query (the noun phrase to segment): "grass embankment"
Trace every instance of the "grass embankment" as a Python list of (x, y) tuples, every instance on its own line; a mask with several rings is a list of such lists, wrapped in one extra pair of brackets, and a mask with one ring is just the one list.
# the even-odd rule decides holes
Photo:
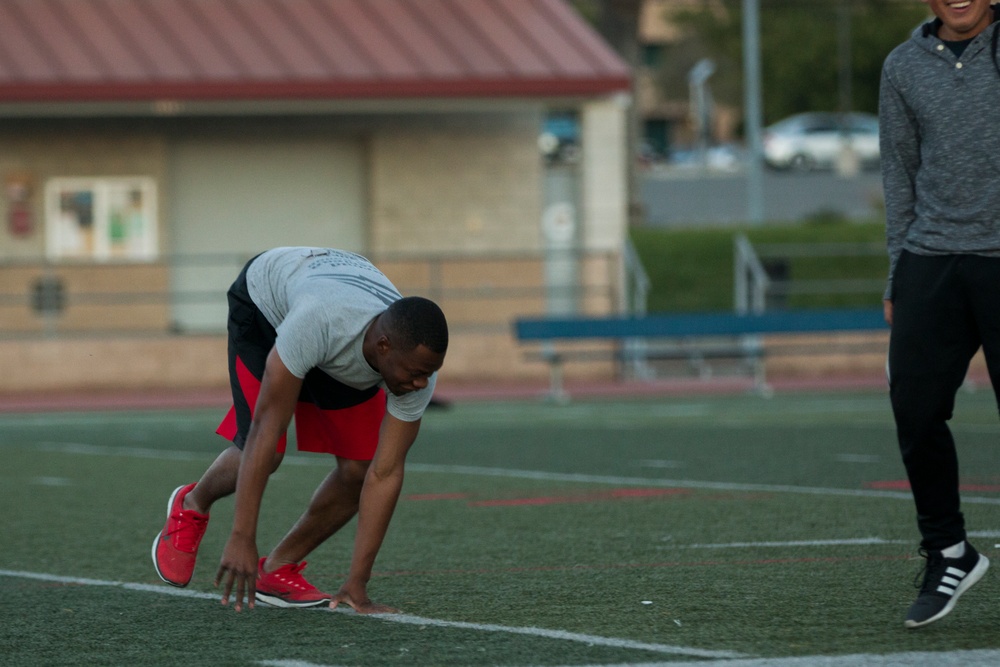
[[(770, 244), (871, 244), (878, 247), (884, 246), (884, 227), (882, 223), (824, 222), (785, 226), (741, 227), (698, 229), (637, 228), (631, 231), (631, 237), (652, 283), (648, 301), (648, 312), (691, 312), (729, 310), (733, 308), (734, 237), (744, 233), (754, 246), (767, 264), (766, 254), (781, 258), (781, 249)], [(851, 292), (792, 293), (788, 296), (786, 306), (792, 308), (876, 307), (881, 303), (881, 283), (885, 278), (888, 262), (884, 253), (876, 250), (874, 254), (820, 256), (782, 257), (790, 284), (803, 286), (806, 281), (871, 281), (871, 289)]]

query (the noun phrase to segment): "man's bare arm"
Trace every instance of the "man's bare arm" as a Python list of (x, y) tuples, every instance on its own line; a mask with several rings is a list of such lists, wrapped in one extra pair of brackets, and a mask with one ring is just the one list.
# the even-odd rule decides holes
[(258, 556), (256, 534), (261, 501), (272, 466), (279, 439), (285, 432), (292, 418), (301, 388), (302, 379), (295, 377), (282, 362), (276, 349), (272, 348), (268, 356), (259, 394), (241, 460), (236, 490), (233, 528), (225, 548), (216, 577), (215, 584), (223, 583), (223, 604), (227, 604), (234, 584), (236, 588), (235, 609), (240, 612), (245, 594), (249, 608), (254, 606)]
[(357, 531), (350, 569), (347, 580), (330, 605), (335, 608), (340, 602), (347, 603), (360, 613), (392, 612), (397, 610), (371, 602), (367, 594), (367, 583), (371, 576), (373, 565), (386, 533), (403, 484), (405, 458), (419, 431), (420, 421), (406, 422), (399, 420), (387, 413), (381, 426), (378, 448), (366, 476), (360, 499)]

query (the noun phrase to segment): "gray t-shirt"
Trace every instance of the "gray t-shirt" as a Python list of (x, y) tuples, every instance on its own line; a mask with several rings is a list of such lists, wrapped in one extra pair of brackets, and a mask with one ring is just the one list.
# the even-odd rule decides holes
[(252, 262), (247, 272), (247, 285), (250, 296), (277, 332), (276, 347), (280, 358), (295, 377), (304, 378), (311, 369), (317, 368), (343, 384), (359, 389), (380, 385), (386, 391), (388, 412), (402, 421), (415, 421), (420, 419), (431, 399), (436, 381), (436, 373), (430, 377), (426, 388), (399, 396), (392, 394), (387, 388), (381, 375), (368, 364), (362, 353), (364, 334), (371, 322), (391, 304), (402, 297), (386, 276), (364, 257), (342, 250), (300, 247), (285, 247), (268, 250)]

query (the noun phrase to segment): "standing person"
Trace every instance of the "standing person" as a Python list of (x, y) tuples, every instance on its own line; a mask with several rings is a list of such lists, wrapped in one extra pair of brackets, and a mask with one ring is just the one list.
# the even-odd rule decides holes
[(886, 208), (890, 275), (884, 302), (885, 317), (891, 327), (888, 366), (890, 393), (900, 449), (915, 500), (922, 555), (927, 559), (922, 586), (906, 617), (905, 627), (918, 628), (947, 616), (961, 595), (981, 578), (990, 564), (967, 540), (963, 514), (960, 509), (958, 459), (948, 422), (972, 357), (982, 347), (995, 394), (1000, 386), (1000, 105), (1000, 64), (997, 53), (1000, 12), (985, 0), (925, 0), (936, 18), (915, 30), (910, 39), (893, 50), (884, 63), (880, 93), (880, 144)]
[[(166, 524), (153, 543), (152, 556), (157, 573), (167, 583), (181, 587), (188, 585), (213, 502), (235, 493), (235, 519), (214, 581), (223, 584), (222, 603), (227, 605), (235, 584), (235, 609), (240, 612), (245, 596), (250, 609), (256, 600), (283, 607), (348, 604), (361, 614), (396, 611), (369, 599), (366, 587), (402, 486), (405, 455), (416, 439), (423, 413), (430, 401), (449, 341), (446, 320), (436, 303), (419, 297), (403, 298), (389, 280), (364, 257), (340, 250), (292, 247), (269, 250), (249, 262), (229, 290), (229, 366), (234, 405), (216, 432), (232, 441), (197, 482), (177, 488), (169, 499)], [(285, 455), (286, 431), (294, 414), (299, 450), (332, 453), (337, 464), (314, 493), (307, 510), (269, 555), (260, 559), (255, 536), (266, 481)], [(304, 558), (357, 514), (357, 532), (347, 580), (335, 595), (322, 592), (303, 578)]]

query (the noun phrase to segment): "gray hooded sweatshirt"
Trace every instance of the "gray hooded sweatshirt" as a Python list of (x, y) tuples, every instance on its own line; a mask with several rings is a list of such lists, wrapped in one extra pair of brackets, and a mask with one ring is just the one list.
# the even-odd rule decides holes
[(994, 8), (994, 23), (974, 38), (959, 58), (937, 37), (938, 19), (916, 29), (909, 40), (895, 48), (886, 59), (882, 71), (879, 108), (881, 162), (885, 197), (887, 246), (890, 260), (889, 279), (884, 298), (892, 298), (892, 276), (902, 250), (921, 255), (972, 254), (1000, 258), (1000, 63), (994, 49), (1000, 28), (1000, 9)]

